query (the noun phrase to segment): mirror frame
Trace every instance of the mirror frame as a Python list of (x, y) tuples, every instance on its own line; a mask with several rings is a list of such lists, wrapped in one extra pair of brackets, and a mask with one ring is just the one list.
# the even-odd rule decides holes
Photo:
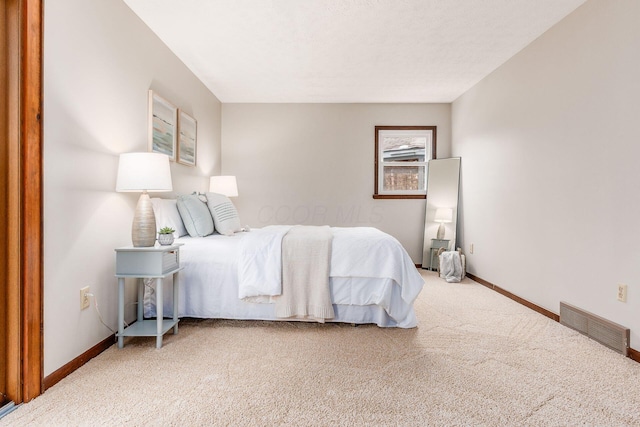
[[(459, 196), (460, 170), (461, 157), (438, 159), (430, 160), (428, 164), (427, 191), (423, 248), (422, 269), (433, 269), (437, 265), (437, 261), (433, 262), (433, 252), (443, 246), (447, 250), (456, 250), (456, 236)], [(445, 233), (443, 239), (437, 239), (437, 233), (440, 223), (435, 222), (435, 216), (437, 208), (452, 208), (452, 222), (443, 224)]]

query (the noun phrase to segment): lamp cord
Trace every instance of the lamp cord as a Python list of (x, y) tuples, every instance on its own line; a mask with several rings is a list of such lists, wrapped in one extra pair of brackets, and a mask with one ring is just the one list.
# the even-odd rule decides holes
[[(98, 315), (100, 322), (108, 329), (113, 333), (118, 333), (108, 325), (106, 324), (100, 311), (98, 305), (97, 298), (94, 294), (90, 293), (86, 293), (87, 297), (91, 297), (93, 298), (94, 306)], [(125, 324), (126, 326), (126, 321)]]
[[(100, 322), (108, 329), (116, 335), (117, 331), (113, 329), (108, 325), (106, 324), (100, 311), (98, 305), (97, 297), (92, 293), (87, 293), (86, 296), (93, 298), (94, 306), (99, 318)], [(155, 279), (144, 279), (143, 281), (145, 286), (149, 291), (152, 296), (155, 292), (155, 289), (151, 286)], [(141, 303), (143, 302), (132, 302), (125, 305), (128, 305)], [(130, 326), (125, 320), (124, 324), (125, 328)]]

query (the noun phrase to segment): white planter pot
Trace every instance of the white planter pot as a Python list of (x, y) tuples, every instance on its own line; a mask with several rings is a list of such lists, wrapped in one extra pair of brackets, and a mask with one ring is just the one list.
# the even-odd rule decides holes
[(174, 235), (172, 234), (158, 234), (158, 239), (157, 239), (161, 246), (162, 245), (171, 245), (174, 241)]

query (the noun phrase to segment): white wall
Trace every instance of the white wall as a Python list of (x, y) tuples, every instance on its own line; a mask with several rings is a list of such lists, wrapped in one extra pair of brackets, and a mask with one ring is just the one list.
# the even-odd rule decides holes
[(44, 255), (45, 261), (44, 300), (44, 374), (48, 375), (111, 334), (99, 321), (94, 309), (79, 311), (79, 288), (88, 285), (97, 297), (106, 323), (116, 329), (117, 287), (114, 275), (114, 248), (131, 244), (130, 235), (131, 222), (138, 195), (114, 192), (118, 155), (124, 152), (147, 151), (147, 90), (153, 89), (198, 120), (198, 167), (192, 168), (172, 163), (174, 192), (205, 191), (209, 176), (220, 171), (220, 103), (129, 9), (123, 2), (112, 0), (56, 0), (45, 2), (44, 69)]
[[(640, 111), (640, 3), (636, 0), (590, 0), (453, 103), (452, 122), (453, 156), (462, 156), (462, 229), (459, 236), (464, 239), (470, 272), (558, 314), (560, 301), (566, 301), (631, 328), (631, 347), (640, 348), (640, 182), (638, 127)], [(617, 283), (628, 283), (628, 303), (616, 302)], [(475, 254), (468, 253), (470, 243), (475, 244)]]
[(223, 173), (237, 176), (240, 197), (234, 200), (243, 223), (255, 227), (273, 224), (298, 224), (344, 226), (374, 226), (396, 237), (402, 243), (415, 263), (421, 263), (425, 208), (425, 200), (373, 200), (374, 184), (374, 126), (379, 125), (437, 125), (437, 157), (450, 157), (450, 104), (225, 104), (222, 108), (222, 137)]

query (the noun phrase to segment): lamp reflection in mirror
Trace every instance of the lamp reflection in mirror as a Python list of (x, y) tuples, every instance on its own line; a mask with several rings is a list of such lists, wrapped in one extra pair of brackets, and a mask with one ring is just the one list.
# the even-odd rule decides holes
[(120, 155), (119, 160), (116, 191), (121, 192), (142, 192), (137, 204), (132, 225), (132, 242), (134, 247), (150, 247), (155, 245), (156, 237), (156, 223), (152, 205), (149, 197), (148, 192), (165, 192), (172, 191), (172, 183), (168, 156), (160, 153), (142, 152), (144, 153), (124, 153)]
[(235, 176), (212, 176), (210, 179), (210, 184), (209, 191), (215, 193), (224, 195), (228, 197), (237, 197), (238, 195), (237, 181)]
[(437, 239), (441, 240), (444, 239), (445, 233), (445, 228), (444, 223), (451, 223), (453, 215), (453, 209), (449, 208), (437, 208), (435, 215), (434, 222), (439, 222), (440, 224), (437, 233)]

